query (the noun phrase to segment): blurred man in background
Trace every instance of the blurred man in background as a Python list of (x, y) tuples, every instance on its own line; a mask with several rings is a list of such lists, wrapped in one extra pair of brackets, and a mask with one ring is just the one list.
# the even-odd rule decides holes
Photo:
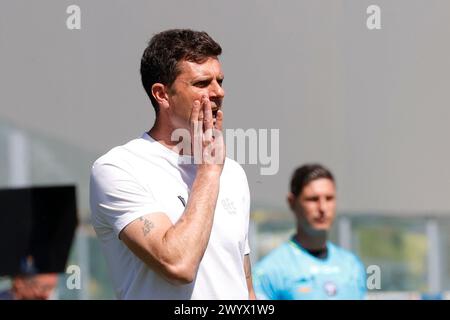
[(319, 164), (307, 164), (295, 170), (291, 180), (290, 191), (287, 197), (289, 206), (295, 216), (297, 224), (297, 233), (288, 241), (270, 253), (256, 265), (253, 275), (253, 281), (256, 294), (258, 299), (296, 300), (307, 299), (364, 299), (366, 291), (366, 283), (365, 268), (359, 259), (352, 253), (335, 245), (327, 240), (336, 215), (336, 189), (334, 177), (328, 169)]
[(10, 289), (2, 292), (0, 292), (0, 300), (46, 300), (51, 299), (54, 293), (58, 283), (58, 273), (45, 273), (47, 274), (25, 275), (20, 275), (13, 277)]
[(72, 185), (50, 185), (48, 186), (34, 186), (19, 188), (10, 188), (0, 189), (0, 201), (3, 206), (0, 216), (0, 277), (6, 277), (10, 283), (9, 289), (0, 293), (0, 300), (41, 300), (54, 299), (58, 297), (57, 287), (59, 274), (65, 272), (70, 250), (78, 223), (77, 210), (76, 187)]

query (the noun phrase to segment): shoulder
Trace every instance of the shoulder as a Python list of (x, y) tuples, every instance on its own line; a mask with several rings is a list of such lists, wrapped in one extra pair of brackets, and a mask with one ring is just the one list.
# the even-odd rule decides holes
[(113, 148), (103, 155), (96, 159), (93, 165), (93, 167), (101, 166), (104, 165), (120, 163), (120, 162), (123, 158), (123, 156), (127, 153), (123, 146), (118, 146)]
[(334, 250), (338, 259), (342, 261), (346, 261), (348, 263), (362, 267), (363, 267), (363, 264), (359, 257), (354, 253), (348, 250), (336, 245), (332, 243), (329, 243), (330, 247)]
[(242, 175), (246, 177), (246, 174), (243, 168), (238, 162), (231, 158), (227, 157), (225, 159), (225, 164), (224, 169), (226, 168), (227, 171)]
[(136, 138), (122, 145), (115, 147), (111, 149), (106, 153), (98, 158), (93, 164), (91, 170), (92, 174), (98, 173), (102, 171), (107, 170), (107, 168), (113, 167), (117, 169), (131, 169), (133, 166), (133, 164), (137, 158), (141, 157), (142, 153), (150, 154), (147, 149), (150, 147), (148, 143), (146, 144), (144, 138)]
[(232, 159), (227, 157), (225, 161), (224, 168), (222, 174), (223, 178), (234, 185), (238, 183), (241, 185), (246, 186), (246, 189), (248, 189), (248, 181), (247, 176), (243, 168), (239, 163)]
[(105, 154), (97, 159), (93, 164), (91, 168), (91, 181), (95, 181), (100, 180), (107, 179), (120, 176), (125, 173), (129, 171), (129, 165), (127, 165), (126, 156), (125, 158), (126, 153), (122, 147), (115, 147)]
[(277, 272), (283, 269), (287, 259), (290, 254), (289, 242), (285, 242), (270, 252), (255, 265), (255, 273), (263, 274), (268, 273)]

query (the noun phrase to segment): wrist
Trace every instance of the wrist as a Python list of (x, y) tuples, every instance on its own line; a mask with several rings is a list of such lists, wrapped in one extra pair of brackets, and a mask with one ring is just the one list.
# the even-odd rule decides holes
[(198, 167), (197, 173), (197, 177), (203, 177), (209, 179), (207, 180), (214, 179), (219, 179), (222, 171), (222, 167), (221, 166), (209, 165), (202, 165)]

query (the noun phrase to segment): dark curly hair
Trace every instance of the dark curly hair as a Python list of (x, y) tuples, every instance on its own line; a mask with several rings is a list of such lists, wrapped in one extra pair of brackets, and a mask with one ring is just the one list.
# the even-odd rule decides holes
[(220, 55), (222, 51), (221, 46), (216, 42), (205, 32), (194, 31), (189, 29), (174, 29), (161, 32), (153, 36), (144, 52), (142, 57), (140, 70), (142, 83), (145, 90), (150, 98), (156, 113), (160, 110), (157, 102), (154, 98), (151, 91), (153, 84), (157, 83), (161, 83), (168, 86), (171, 86), (179, 74), (178, 62), (185, 60), (200, 63), (204, 62), (208, 57), (216, 57)]
[(306, 164), (296, 169), (293, 174), (291, 179), (290, 188), (292, 194), (297, 198), (302, 192), (304, 187), (309, 183), (314, 180), (320, 179), (321, 178), (325, 178), (335, 182), (334, 178), (330, 170), (323, 166), (319, 164), (313, 163), (315, 164)]

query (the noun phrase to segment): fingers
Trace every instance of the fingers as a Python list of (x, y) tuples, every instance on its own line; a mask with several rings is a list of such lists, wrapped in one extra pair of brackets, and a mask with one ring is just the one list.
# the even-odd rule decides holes
[(190, 120), (191, 131), (190, 134), (191, 150), (194, 154), (194, 159), (198, 159), (201, 158), (202, 138), (202, 124), (199, 120), (201, 108), (201, 102), (195, 99), (191, 113)]
[(222, 110), (218, 110), (217, 112), (215, 124), (215, 129), (219, 131), (222, 131), (223, 121), (223, 114)]
[(214, 164), (223, 165), (225, 154), (225, 147), (222, 134), (223, 122), (223, 112), (218, 110), (215, 119), (213, 116), (211, 102), (207, 96), (202, 96), (200, 100), (194, 101), (193, 107), (191, 113), (190, 119), (192, 131), (192, 148), (195, 164)]
[(200, 101), (196, 100), (195, 99), (193, 106), (190, 117), (190, 122), (192, 127), (194, 123), (198, 121), (200, 113), (201, 105)]
[(204, 97), (206, 96), (202, 97), (202, 101), (204, 117), (204, 123), (203, 121), (204, 129), (204, 142), (208, 144), (212, 142), (213, 132), (212, 134), (213, 124), (213, 120), (211, 104), (210, 100), (206, 97)]
[(215, 127), (214, 132), (215, 130), (215, 141), (217, 145), (216, 158), (218, 164), (223, 164), (224, 162), (226, 151), (222, 133), (223, 123), (223, 114), (222, 110), (218, 110), (216, 116)]

